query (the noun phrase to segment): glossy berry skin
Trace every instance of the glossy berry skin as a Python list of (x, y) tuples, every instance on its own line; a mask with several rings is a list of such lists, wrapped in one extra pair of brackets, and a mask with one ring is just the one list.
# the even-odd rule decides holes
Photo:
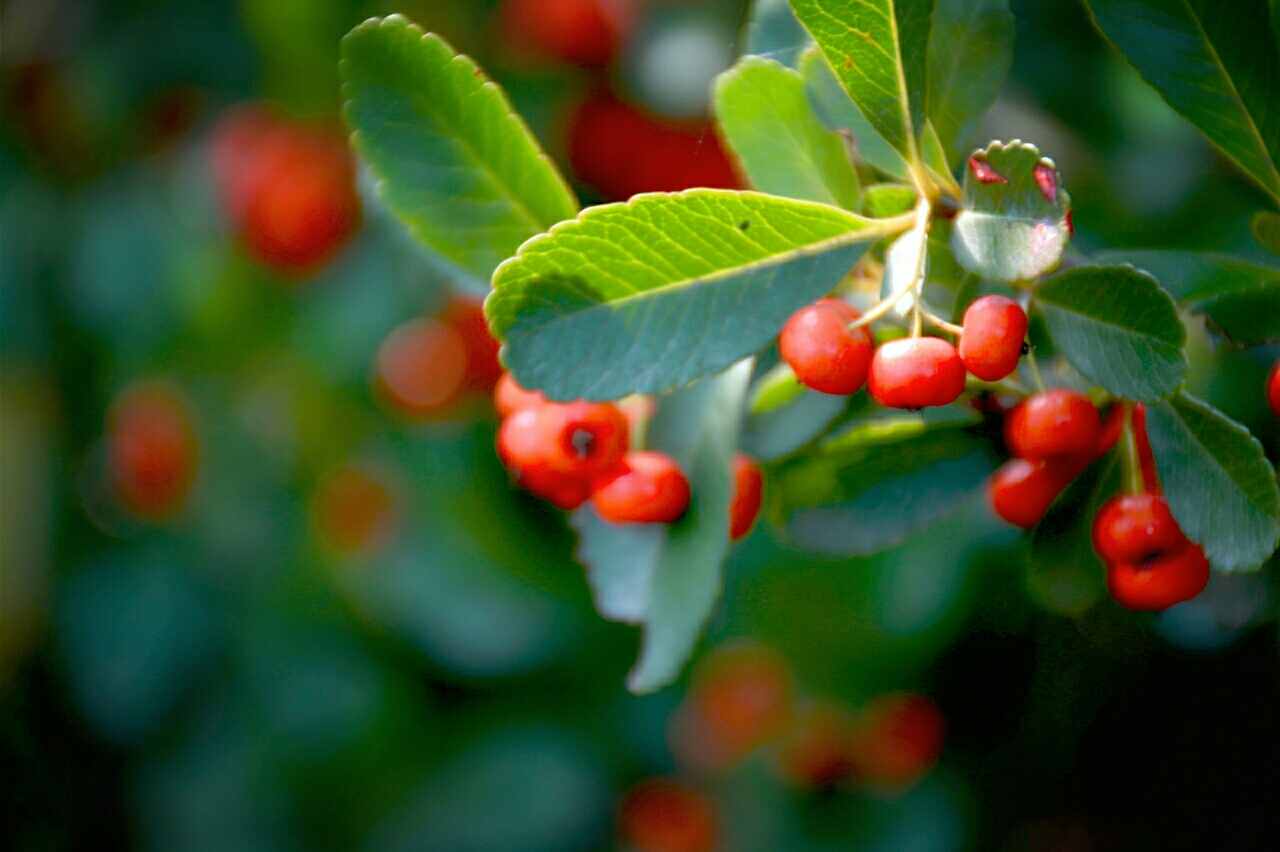
[(1196, 597), (1207, 585), (1210, 575), (1210, 565), (1200, 545), (1190, 544), (1181, 550), (1142, 562), (1121, 562), (1109, 564), (1107, 570), (1107, 583), (1110, 594), (1119, 604), (1132, 611), (1159, 611)]
[(1163, 496), (1143, 493), (1122, 495), (1113, 498), (1101, 507), (1095, 517), (1092, 529), (1092, 539), (1095, 550), (1108, 563), (1139, 563), (1158, 558), (1186, 547), (1189, 542), (1171, 513)]
[(900, 789), (914, 783), (931, 769), (941, 755), (945, 737), (945, 721), (937, 705), (926, 696), (916, 693), (898, 692), (879, 696), (863, 707), (853, 719), (849, 755), (856, 777), (863, 783), (879, 788)]
[(627, 453), (615, 472), (602, 477), (593, 485), (591, 500), (597, 512), (603, 519), (616, 523), (673, 523), (683, 515), (691, 500), (691, 492), (688, 480), (673, 458), (664, 453), (653, 451), (633, 451)]
[(893, 339), (876, 349), (871, 363), (868, 380), (868, 391), (874, 399), (889, 408), (912, 409), (945, 405), (957, 399), (964, 390), (966, 377), (965, 367), (955, 347), (946, 341), (935, 337)]
[(444, 414), (456, 403), (464, 391), (468, 364), (467, 347), (460, 334), (451, 326), (433, 319), (416, 319), (405, 323), (393, 330), (379, 347), (375, 362), (376, 386), (381, 395), (399, 415), (411, 420), (428, 420)]
[(544, 396), (539, 392), (526, 390), (518, 385), (512, 374), (508, 372), (502, 375), (497, 384), (494, 391), (494, 403), (497, 413), (502, 417), (507, 417), (520, 409), (539, 406), (547, 402)]
[(700, 791), (674, 781), (663, 779), (648, 779), (631, 788), (622, 798), (619, 804), (617, 822), (622, 841), (622, 847), (640, 852), (713, 852), (717, 845), (716, 815), (711, 800)]
[(594, 479), (618, 469), (629, 444), (628, 423), (621, 411), (611, 403), (593, 403), (578, 401), (566, 404), (548, 403), (518, 409), (505, 419), (497, 435), (497, 448), (500, 459), (522, 487), (564, 509), (576, 508), (588, 498)]
[(177, 392), (160, 383), (142, 383), (124, 389), (115, 400), (108, 414), (106, 434), (108, 477), (113, 492), (122, 505), (139, 518), (154, 522), (165, 521), (178, 514), (185, 505), (196, 475), (197, 453), (195, 434), (187, 407)]
[(959, 354), (968, 372), (985, 381), (997, 381), (1010, 375), (1017, 368), (1028, 326), (1028, 320), (1022, 307), (1015, 300), (999, 295), (987, 295), (973, 302), (965, 312), (963, 319), (963, 329), (958, 348)]
[(1078, 473), (1074, 466), (1062, 460), (1040, 460), (1012, 459), (1000, 467), (992, 477), (988, 493), (993, 510), (1002, 519), (1023, 529), (1030, 529), (1040, 522), (1056, 498)]
[(1266, 383), (1266, 396), (1269, 407), (1276, 417), (1280, 419), (1280, 360), (1271, 369), (1268, 375)]
[(730, 536), (732, 541), (738, 541), (749, 533), (755, 523), (762, 503), (763, 473), (758, 463), (746, 453), (737, 452), (732, 463), (732, 474), (734, 481), (734, 489), (729, 508), (730, 522)]
[(1102, 420), (1098, 409), (1087, 396), (1069, 389), (1057, 389), (1032, 395), (1015, 407), (1006, 418), (1004, 430), (1005, 441), (1011, 453), (1017, 457), (1031, 460), (1065, 456), (1089, 456), (1096, 451), (1102, 431)]
[(874, 349), (874, 342), (869, 329), (864, 327), (850, 331), (847, 326), (861, 315), (855, 309), (840, 299), (828, 298), (801, 309), (791, 316), (783, 327), (778, 339), (779, 353), (795, 373), (798, 380), (811, 389), (834, 395), (849, 395), (865, 385)]

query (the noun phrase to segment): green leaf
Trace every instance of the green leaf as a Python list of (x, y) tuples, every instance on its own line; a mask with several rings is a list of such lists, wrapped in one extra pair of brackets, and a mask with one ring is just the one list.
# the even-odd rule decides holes
[(1202, 545), (1213, 567), (1221, 571), (1250, 571), (1258, 568), (1273, 554), (1280, 539), (1280, 494), (1273, 469), (1258, 441), (1243, 427), (1209, 405), (1185, 394), (1179, 394), (1169, 401), (1147, 409), (1147, 427), (1158, 471), (1171, 511), (1188, 537)]
[(807, 98), (801, 74), (771, 60), (748, 56), (716, 79), (715, 108), (720, 127), (754, 188), (766, 193), (856, 209), (859, 195), (858, 179), (841, 138), (821, 124)]
[(771, 57), (789, 67), (795, 67), (798, 57), (811, 44), (808, 34), (795, 18), (787, 0), (753, 0), (749, 17), (744, 29), (744, 54)]
[(794, 541), (819, 552), (836, 555), (867, 555), (898, 543), (960, 509), (996, 466), (999, 457), (989, 442), (955, 429), (935, 429), (900, 440), (841, 440), (821, 450), (783, 464), (770, 474), (770, 516), (785, 520), (785, 528)]
[(871, 243), (903, 227), (903, 222), (865, 219), (837, 208), (754, 193), (704, 189), (675, 194), (640, 194), (626, 203), (597, 206), (529, 242), (494, 274), (494, 291), (486, 305), (494, 335), (504, 339), (503, 360), (523, 387), (540, 390), (553, 399), (614, 399), (634, 392), (654, 393), (724, 369), (767, 346), (793, 312), (831, 291)]
[(1174, 109), (1188, 119), (1275, 198), (1280, 199), (1280, 108), (1280, 53), (1266, 0), (1087, 0), (1096, 24)]
[(1006, 144), (994, 142), (970, 158), (964, 175), (963, 210), (956, 218), (952, 234), (952, 244), (956, 257), (966, 269), (993, 280), (1008, 281), (1030, 280), (1057, 267), (1070, 235), (1069, 215), (1071, 199), (1060, 184), (1054, 161), (1041, 157), (1036, 146), (1016, 141)]
[(1172, 251), (1154, 251), (1115, 250), (1095, 254), (1092, 259), (1099, 262), (1126, 262), (1149, 272), (1180, 302), (1195, 310), (1206, 314), (1212, 327), (1234, 342), (1249, 345), (1280, 339), (1280, 268), (1261, 266), (1221, 254)]
[(823, 434), (836, 419), (850, 407), (851, 398), (820, 393), (807, 388), (797, 380), (788, 364), (781, 363), (761, 378), (752, 388), (748, 408), (749, 415), (744, 428), (743, 448), (759, 461), (769, 462), (790, 454)]
[(1115, 452), (1094, 463), (1065, 489), (1034, 529), (1030, 543), (1028, 587), (1033, 597), (1054, 612), (1071, 616), (1079, 615), (1105, 596), (1105, 568), (1092, 546), (1091, 529), (1098, 509), (1110, 498), (1120, 492), (1122, 485), (1122, 467)]
[(919, 162), (917, 138), (924, 129), (928, 79), (927, 58), (934, 0), (791, 0), (795, 15), (812, 36), (833, 70), (863, 115), (892, 148), (910, 162)]
[(1269, 211), (1257, 211), (1251, 221), (1251, 228), (1258, 241), (1273, 254), (1280, 255), (1280, 214)]
[(853, 137), (857, 158), (869, 164), (882, 173), (899, 181), (908, 181), (909, 175), (905, 160), (879, 135), (858, 109), (829, 65), (816, 46), (812, 46), (801, 55), (798, 68), (805, 82), (806, 92), (820, 120), (832, 131)]
[(577, 213), (577, 201), (551, 160), (541, 151), (532, 133), (514, 112), (503, 92), (469, 59), (435, 34), (426, 34), (399, 15), (366, 21), (343, 38), (341, 67), (346, 119), (353, 130), (353, 143), (377, 176), (380, 197), (418, 240), (483, 281), (528, 238)]
[(865, 215), (875, 218), (883, 218), (900, 215), (910, 212), (916, 206), (917, 194), (913, 187), (902, 184), (876, 184), (866, 188), (863, 198), (862, 210)]
[(962, 190), (951, 172), (948, 154), (931, 121), (926, 121), (921, 140), (921, 151), (922, 161), (934, 182), (950, 196), (958, 199), (962, 194)]
[(1009, 9), (1009, 0), (937, 0), (929, 46), (929, 84), (928, 115), (951, 162), (961, 162), (971, 151), (980, 120), (996, 100), (1001, 86), (1012, 65), (1015, 20)]
[(1079, 372), (1117, 397), (1144, 402), (1157, 402), (1177, 390), (1184, 381), (1189, 365), (1182, 349), (1187, 337), (1172, 298), (1162, 290), (1154, 278), (1127, 266), (1080, 267), (1049, 279), (1036, 289), (1034, 303), (1044, 318), (1055, 347)]
[(689, 511), (673, 525), (619, 525), (602, 521), (589, 505), (572, 514), (571, 522), (579, 534), (578, 557), (586, 566), (599, 611), (606, 618), (644, 626), (644, 637), (639, 659), (628, 677), (628, 688), (637, 693), (653, 692), (674, 680), (693, 651), (722, 588), (722, 563), (730, 545), (728, 507), (732, 494), (731, 461), (737, 447), (746, 388), (751, 372), (750, 362), (741, 363), (721, 375), (703, 380), (659, 398), (657, 413), (649, 425), (648, 447), (670, 453), (689, 477), (693, 495)]

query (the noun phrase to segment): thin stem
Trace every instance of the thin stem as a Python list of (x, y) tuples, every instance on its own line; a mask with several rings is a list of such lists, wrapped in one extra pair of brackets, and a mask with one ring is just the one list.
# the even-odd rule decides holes
[(897, 301), (902, 298), (902, 294), (891, 294), (890, 296), (882, 300), (856, 320), (847, 326), (850, 331), (855, 330), (879, 319), (889, 312)]
[(963, 327), (945, 320), (921, 308), (921, 312), (924, 318), (932, 325), (958, 337), (963, 333)]
[(1131, 494), (1141, 494), (1145, 492), (1145, 485), (1137, 447), (1137, 443), (1132, 421), (1133, 406), (1126, 402), (1118, 402), (1124, 406), (1124, 421), (1121, 439), (1122, 458), (1126, 493)]
[(922, 335), (923, 327), (923, 312), (920, 306), (920, 301), (918, 295), (913, 306), (911, 337), (918, 338)]
[(1044, 393), (1046, 390), (1033, 349), (1029, 348), (1026, 355), (1027, 361), (1032, 373), (1033, 380), (1038, 392)]

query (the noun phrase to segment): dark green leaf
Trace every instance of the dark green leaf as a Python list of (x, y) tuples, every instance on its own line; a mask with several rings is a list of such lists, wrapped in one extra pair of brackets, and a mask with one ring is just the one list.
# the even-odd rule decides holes
[(657, 414), (649, 426), (648, 447), (671, 454), (688, 476), (694, 493), (689, 510), (673, 525), (620, 525), (603, 522), (589, 505), (575, 512), (571, 520), (579, 535), (578, 557), (585, 563), (599, 610), (604, 617), (644, 626), (644, 637), (640, 657), (628, 678), (628, 688), (637, 693), (653, 692), (674, 680), (693, 651), (722, 587), (722, 563), (730, 545), (728, 507), (732, 494), (731, 461), (737, 447), (745, 393), (751, 370), (749, 362), (743, 362), (720, 376), (708, 378), (659, 398)]
[(794, 311), (831, 291), (872, 242), (905, 227), (903, 222), (866, 219), (833, 207), (757, 194), (717, 190), (694, 190), (683, 193), (640, 195), (627, 203), (598, 206), (522, 246), (518, 255), (498, 268), (487, 307), (494, 333), (505, 340), (503, 359), (522, 386), (542, 391), (553, 399), (614, 399), (635, 392), (657, 392), (724, 369), (768, 345)]
[(967, 269), (992, 280), (1007, 281), (1031, 280), (1057, 266), (1070, 235), (1068, 220), (1071, 199), (1060, 184), (1056, 168), (1051, 160), (1041, 157), (1036, 146), (1016, 141), (1006, 144), (994, 142), (971, 157), (965, 170), (963, 209), (955, 220), (951, 242), (956, 257)]
[(794, 17), (787, 0), (753, 0), (749, 17), (744, 30), (744, 55), (769, 56), (789, 67), (795, 67), (800, 54), (810, 45), (809, 35)]
[(1221, 571), (1247, 571), (1257, 569), (1271, 556), (1280, 540), (1280, 497), (1274, 471), (1258, 441), (1243, 427), (1204, 402), (1181, 393), (1169, 401), (1147, 409), (1147, 427), (1158, 471), (1171, 511), (1189, 538), (1201, 544), (1214, 568)]
[(343, 40), (341, 70), (344, 81), (345, 116), (354, 133), (353, 142), (379, 179), (379, 192), (389, 209), (426, 245), (475, 276), (487, 280), (496, 266), (530, 237), (577, 213), (577, 201), (557, 170), (512, 108), (501, 89), (487, 78), (474, 63), (436, 35), (426, 34), (397, 14), (384, 19), (371, 19), (350, 32)]
[(928, 115), (951, 162), (962, 162), (971, 151), (980, 120), (994, 102), (1012, 64), (1012, 49), (1015, 31), (1015, 20), (1008, 7), (1008, 0), (937, 0), (929, 46), (929, 88)]
[(935, 429), (900, 440), (854, 441), (846, 437), (817, 452), (784, 464), (770, 474), (770, 515), (785, 520), (786, 531), (799, 543), (816, 551), (836, 555), (871, 554), (893, 545), (958, 510), (996, 466), (999, 457), (989, 442), (954, 429)]
[(858, 180), (842, 139), (820, 122), (807, 99), (801, 74), (773, 61), (749, 56), (716, 79), (715, 108), (720, 127), (754, 188), (771, 194), (856, 209), (859, 195)]
[(1280, 269), (1252, 264), (1226, 255), (1176, 251), (1142, 251), (1118, 250), (1094, 254), (1093, 259), (1100, 262), (1126, 262), (1152, 273), (1180, 302), (1207, 315), (1212, 326), (1232, 341), (1243, 344), (1255, 344), (1280, 339)]
[(805, 81), (806, 92), (820, 120), (831, 130), (852, 137), (858, 159), (868, 163), (882, 173), (899, 181), (907, 181), (909, 177), (905, 161), (875, 130), (856, 106), (816, 46), (812, 46), (801, 55), (798, 67)]
[(846, 397), (825, 394), (808, 389), (798, 381), (790, 368), (783, 362), (758, 381), (752, 390), (749, 406), (749, 416), (744, 428), (743, 448), (761, 462), (769, 462), (790, 454), (819, 436), (848, 408), (851, 400)]
[(1280, 214), (1269, 211), (1257, 211), (1251, 221), (1251, 227), (1255, 236), (1261, 244), (1274, 254), (1280, 255)]
[(1280, 54), (1267, 0), (1087, 0), (1099, 28), (1173, 108), (1188, 119), (1266, 189), (1274, 197), (1280, 200), (1280, 108)]
[(811, 34), (846, 91), (872, 126), (907, 162), (919, 162), (917, 139), (924, 129), (928, 79), (927, 57), (934, 0), (791, 0), (797, 18)]
[(1122, 488), (1122, 467), (1116, 454), (1110, 454), (1091, 466), (1065, 489), (1036, 527), (1031, 537), (1028, 587), (1033, 597), (1054, 612), (1074, 616), (1084, 612), (1105, 595), (1105, 568), (1092, 546), (1091, 529), (1098, 508)]
[(1144, 402), (1155, 402), (1173, 393), (1185, 380), (1188, 364), (1182, 348), (1187, 337), (1172, 299), (1151, 276), (1127, 266), (1081, 267), (1046, 280), (1035, 292), (1034, 304), (1044, 317), (1055, 347), (1078, 371), (1117, 397)]

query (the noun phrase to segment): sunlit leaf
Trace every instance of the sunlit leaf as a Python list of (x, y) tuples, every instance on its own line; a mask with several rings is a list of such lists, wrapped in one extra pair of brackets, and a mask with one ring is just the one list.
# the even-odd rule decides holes
[(1001, 86), (1012, 65), (1015, 22), (1007, 0), (937, 0), (929, 46), (929, 88), (928, 115), (942, 145), (952, 163), (960, 163), (971, 152), (980, 120), (995, 101)]
[(909, 175), (905, 160), (880, 136), (854, 103), (817, 47), (812, 45), (800, 57), (798, 68), (805, 81), (806, 92), (819, 118), (829, 129), (846, 135), (851, 138), (858, 157), (884, 174), (899, 181), (908, 181)]

